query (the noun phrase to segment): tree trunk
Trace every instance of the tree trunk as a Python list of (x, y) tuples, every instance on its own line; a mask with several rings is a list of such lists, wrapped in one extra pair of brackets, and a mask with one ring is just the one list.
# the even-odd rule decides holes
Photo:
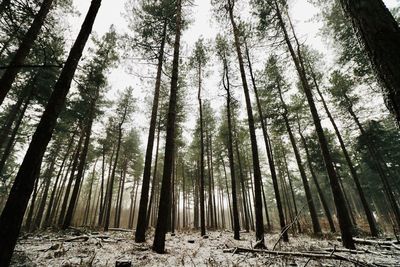
[(305, 138), (299, 128), (299, 134), (301, 138), (306, 154), (307, 159), (307, 163), (313, 180), (317, 190), (320, 199), (326, 216), (330, 227), (330, 232), (335, 233), (336, 231), (333, 219), (328, 205), (324, 194), (321, 188), (316, 175), (314, 171), (313, 167), (311, 163), (311, 158), (307, 144)]
[[(31, 228), (33, 232), (34, 231), (41, 227), (40, 226), (43, 218), (44, 212), (46, 205), (48, 193), (50, 186), (52, 177), (55, 167), (57, 156), (53, 154), (53, 155), (50, 156), (51, 160), (50, 167), (49, 165), (48, 169), (45, 174), (45, 186), (41, 200), (38, 210), (37, 215)], [(60, 146), (61, 145), (57, 145), (56, 151), (57, 153)]]
[(351, 105), (348, 109), (350, 114), (353, 118), (362, 135), (368, 138), (367, 147), (369, 153), (374, 160), (377, 169), (387, 196), (396, 220), (398, 227), (400, 227), (400, 210), (399, 206), (396, 201), (396, 197), (394, 195), (388, 180), (387, 178), (387, 174), (383, 168), (382, 164), (377, 151), (375, 147), (370, 139), (368, 135), (365, 131), (357, 116), (354, 112)]
[(25, 211), (35, 183), (35, 175), (40, 168), (40, 163), (53, 132), (59, 115), (64, 107), (67, 94), (70, 88), (71, 82), (89, 36), (102, 0), (92, 0), (91, 5), (82, 26), (78, 36), (72, 48), (51, 96), (33, 137), (16, 177), (5, 207), (0, 218), (0, 239), (4, 241), (0, 245), (0, 265), (8, 266), (19, 234), (22, 221)]
[(45, 217), (43, 224), (43, 228), (48, 228), (50, 225), (51, 216), (51, 212), (53, 209), (53, 205), (55, 198), (59, 180), (61, 177), (62, 172), (66, 161), (69, 155), (70, 149), (72, 148), (76, 133), (76, 131), (75, 130), (71, 138), (66, 151), (57, 175), (56, 179), (50, 198)]
[[(257, 107), (259, 115), (262, 128), (263, 135), (266, 148), (269, 165), (271, 176), (273, 183), (279, 218), (281, 229), (285, 229), (286, 225), (282, 205), (278, 184), (278, 181), (275, 168), (275, 165), (272, 154), (272, 148), (270, 145), (267, 129), (267, 126), (265, 122), (261, 105), (253, 71), (252, 66), (249, 50), (247, 46), (247, 42), (245, 42), (245, 46), (247, 59), (249, 64), (249, 70), (254, 91), (256, 98)], [(286, 230), (283, 234), (283, 239), (286, 243), (289, 240), (288, 235)], [(267, 214), (267, 209), (266, 212)]]
[[(11, 134), (10, 133), (13, 123), (17, 117), (21, 108), (25, 101), (26, 104), (26, 98), (22, 95), (24, 95), (24, 92), (22, 92), (18, 95), (18, 99), (16, 103), (12, 105), (7, 115), (4, 123), (1, 128), (0, 133), (0, 150), (4, 148), (9, 140), (8, 136)], [(28, 85), (26, 89), (27, 89), (31, 88), (31, 84), (29, 82)], [(14, 126), (14, 132), (16, 128)]]
[(199, 72), (199, 76), (198, 95), (200, 123), (200, 186), (199, 190), (200, 194), (200, 220), (201, 236), (202, 236), (206, 235), (205, 216), (205, 203), (204, 188), (205, 178), (204, 171), (205, 167), (204, 160), (204, 134), (203, 111), (201, 95), (202, 79), (201, 81), (202, 70), (200, 66), (198, 70)]
[(63, 225), (65, 217), (65, 214), (67, 207), (70, 195), (71, 188), (75, 177), (76, 168), (77, 168), (79, 162), (79, 158), (81, 153), (82, 145), (84, 138), (85, 131), (81, 130), (80, 137), (78, 143), (76, 152), (74, 156), (72, 167), (70, 175), (64, 196), (58, 221), (57, 225), (61, 227)]
[(126, 161), (125, 166), (123, 172), (123, 174), (121, 178), (122, 179), (121, 186), (121, 192), (118, 200), (116, 201), (119, 201), (118, 206), (117, 212), (116, 221), (115, 227), (118, 228), (120, 227), (121, 214), (122, 208), (123, 198), (125, 186), (126, 175), (127, 171), (127, 163)]
[(109, 181), (108, 189), (108, 193), (106, 196), (105, 201), (106, 199), (105, 206), (105, 212), (104, 227), (104, 231), (108, 231), (110, 221), (111, 213), (112, 201), (113, 189), (115, 177), (116, 170), (119, 156), (120, 149), (122, 138), (122, 124), (120, 124), (119, 127), (118, 135), (118, 139), (115, 158), (113, 167)]
[(86, 160), (88, 152), (89, 147), (93, 121), (94, 120), (95, 104), (96, 100), (92, 100), (93, 102), (91, 105), (91, 107), (89, 115), (89, 119), (85, 128), (85, 141), (83, 147), (82, 153), (80, 155), (78, 170), (75, 182), (70, 201), (65, 218), (62, 229), (67, 229), (71, 224), (73, 217), (74, 208), (77, 202), (78, 198), (78, 193), (80, 185), (83, 179), (83, 174), (86, 164)]
[(284, 109), (284, 113), (282, 115), (285, 122), (286, 127), (296, 160), (302, 181), (304, 189), (306, 195), (307, 203), (311, 218), (313, 227), (314, 234), (319, 235), (322, 233), (315, 207), (307, 177), (304, 169), (302, 161), (296, 142), (293, 132), (290, 125), (287, 113), (288, 112), (286, 104), (283, 98), (281, 89), (278, 83), (279, 96)]
[(10, 137), (8, 138), (5, 149), (4, 149), (2, 157), (0, 161), (0, 174), (4, 173), (4, 168), (9, 157), (11, 153), (15, 143), (14, 142), (21, 124), (28, 106), (32, 97), (32, 95), (30, 95), (26, 100), (19, 114), (15, 125)]
[(210, 146), (208, 130), (206, 130), (206, 138), (207, 152), (206, 150), (208, 177), (208, 224), (209, 228), (214, 229), (215, 229), (215, 221), (213, 205), (214, 206), (213, 200), (212, 181), (211, 167), (210, 160)]
[(252, 107), (249, 90), (248, 88), (242, 54), (240, 44), (239, 35), (239, 31), (236, 24), (234, 17), (232, 0), (228, 0), (228, 10), (231, 23), (234, 35), (236, 50), (238, 58), (241, 77), (243, 88), (245, 94), (247, 111), (249, 128), (252, 150), (252, 154), (254, 174), (255, 199), (254, 204), (255, 208), (256, 226), (256, 233), (257, 247), (261, 248), (265, 247), (264, 240), (264, 229), (262, 211), (261, 184), (262, 179), (260, 170), (258, 150), (255, 129)]
[[(84, 226), (88, 226), (88, 224), (90, 217), (89, 218), (91, 205), (93, 187), (95, 176), (95, 171), (98, 159), (97, 158), (93, 166), (92, 175), (89, 188), (89, 192), (87, 197), (87, 201), (84, 213), (84, 217), (82, 225)], [(96, 199), (95, 197), (94, 199)]]
[[(296, 216), (299, 214), (295, 197), (295, 195), (292, 182), (292, 178), (289, 171), (289, 167), (287, 161), (287, 156), (285, 152), (284, 151), (283, 156), (284, 164), (286, 169), (287, 175), (288, 180), (291, 194), (292, 199)], [(299, 220), (297, 220), (296, 225), (298, 229), (298, 232), (301, 233), (302, 231)]]
[(318, 138), (330, 183), (333, 194), (340, 227), (343, 245), (349, 249), (355, 249), (355, 246), (352, 234), (353, 230), (351, 221), (349, 217), (349, 213), (345, 203), (344, 197), (339, 182), (336, 172), (333, 165), (331, 156), (328, 145), (321, 123), (317, 109), (315, 105), (311, 89), (308, 83), (300, 51), (300, 45), (298, 42), (298, 50), (297, 54), (294, 50), (283, 19), (282, 16), (279, 5), (276, 0), (274, 0), (275, 5), (279, 22), (281, 29), (284, 34), (286, 43), (293, 60), (300, 79), (301, 84), (307, 99), (318, 137)]
[(155, 209), (153, 206), (155, 202), (154, 199), (155, 188), (158, 181), (157, 176), (158, 178), (157, 172), (158, 164), (159, 150), (160, 136), (161, 128), (160, 123), (161, 125), (161, 119), (159, 118), (158, 124), (157, 137), (156, 152), (154, 164), (153, 177), (151, 191), (150, 193), (149, 206), (147, 210), (146, 221), (146, 227), (149, 227), (150, 223), (150, 219), (151, 211)]
[(319, 85), (316, 79), (315, 74), (310, 66), (311, 73), (318, 95), (319, 95), (327, 115), (334, 129), (342, 150), (344, 155), (352, 177), (356, 186), (364, 211), (365, 215), (366, 215), (370, 230), (372, 236), (376, 237), (380, 234), (374, 217), (363, 190), (356, 170), (345, 145), (341, 134), (331, 113), (327, 105), (324, 97), (319, 87)]
[(265, 193), (264, 189), (264, 185), (262, 183), (262, 188), (261, 186), (263, 197), (263, 201), (265, 210), (265, 214), (267, 222), (267, 231), (271, 231), (272, 229), (272, 225), (271, 223), (269, 214), (267, 205)]
[(382, 0), (340, 0), (341, 4), (345, 11), (351, 19), (354, 27), (361, 38), (361, 41), (380, 80), (384, 88), (385, 97), (388, 103), (389, 108), (396, 117), (399, 124), (400, 120), (400, 77), (397, 72), (400, 68), (400, 52), (398, 48), (400, 45), (400, 30), (399, 25)]
[(52, 6), (53, 0), (44, 0), (41, 5), (40, 9), (36, 15), (29, 29), (23, 38), (21, 43), (18, 49), (11, 60), (9, 66), (4, 73), (0, 80), (0, 105), (2, 104), (14, 81), (17, 75), (21, 68), (21, 66), (24, 62), (37, 38), (44, 23), (45, 19), (49, 12)]
[[(31, 226), (34, 213), (35, 206), (36, 200), (38, 193), (38, 191), (39, 177), (36, 177), (32, 198), (26, 221), (25, 226), (26, 227), (24, 227), (26, 231), (30, 231)], [(37, 176), (39, 176), (39, 173), (37, 173)]]
[(151, 174), (151, 166), (154, 143), (155, 132), (157, 124), (157, 116), (161, 83), (162, 71), (164, 56), (164, 50), (167, 34), (167, 21), (164, 22), (163, 34), (158, 57), (158, 66), (156, 80), (152, 111), (147, 145), (146, 152), (144, 169), (141, 194), (139, 205), (139, 218), (137, 224), (135, 235), (135, 242), (145, 242), (145, 234), (147, 226), (147, 211), (148, 205), (149, 189)]
[[(224, 61), (224, 72), (226, 80), (223, 84), (227, 93), (227, 98), (226, 96), (227, 104), (227, 109), (228, 131), (228, 152), (230, 171), (231, 178), (232, 198), (232, 207), (233, 223), (232, 225), (234, 233), (234, 239), (239, 240), (240, 238), (240, 228), (238, 208), (236, 179), (234, 159), (233, 146), (233, 131), (231, 113), (231, 101), (232, 97), (231, 96), (229, 70), (227, 60), (225, 56)], [(225, 79), (222, 80), (225, 81)]]
[(240, 156), (238, 145), (237, 141), (236, 140), (235, 145), (237, 158), (239, 170), (239, 176), (241, 189), (242, 195), (242, 202), (244, 217), (244, 227), (247, 233), (248, 232), (250, 231), (249, 220), (249, 216), (247, 207), (247, 203), (246, 190), (244, 182), (244, 176), (243, 172), (242, 163)]
[(179, 60), (181, 32), (182, 13), (181, 15), (182, 4), (181, 0), (177, 0), (176, 5), (176, 33), (174, 45), (171, 85), (170, 93), (169, 108), (167, 120), (166, 142), (165, 147), (165, 154), (163, 170), (163, 174), (160, 197), (158, 216), (153, 245), (152, 249), (158, 253), (164, 253), (165, 247), (165, 237), (167, 229), (166, 221), (170, 210), (171, 179), (174, 156), (175, 144), (175, 132), (177, 97), (178, 89), (179, 67)]

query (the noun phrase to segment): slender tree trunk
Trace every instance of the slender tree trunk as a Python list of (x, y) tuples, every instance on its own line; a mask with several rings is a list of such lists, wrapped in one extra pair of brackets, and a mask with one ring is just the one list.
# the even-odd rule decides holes
[(216, 195), (215, 186), (214, 174), (213, 161), (213, 153), (212, 140), (212, 136), (210, 133), (209, 137), (210, 153), (210, 168), (212, 191), (212, 196), (214, 219), (214, 229), (217, 229), (218, 227), (218, 222), (217, 213), (216, 202), (215, 193)]
[(319, 87), (319, 85), (316, 79), (315, 74), (310, 67), (315, 87), (324, 107), (326, 113), (334, 129), (342, 150), (344, 155), (352, 177), (356, 186), (364, 211), (365, 215), (366, 215), (370, 230), (372, 236), (376, 237), (380, 234), (374, 217), (372, 213), (371, 209), (361, 185), (357, 172), (352, 161), (345, 145), (341, 134), (331, 113), (327, 105), (324, 97)]
[(173, 160), (174, 160), (175, 140), (175, 135), (176, 113), (178, 87), (179, 69), (179, 62), (181, 31), (182, 13), (181, 15), (182, 4), (181, 0), (177, 0), (176, 5), (176, 33), (174, 45), (174, 53), (172, 69), (171, 88), (170, 93), (169, 108), (167, 120), (167, 125), (165, 151), (164, 166), (160, 197), (158, 217), (154, 240), (152, 249), (158, 253), (164, 253), (165, 247), (165, 237), (167, 229), (165, 222), (166, 222), (170, 208), (171, 180)]
[[(276, 172), (275, 165), (272, 154), (272, 148), (269, 144), (268, 138), (269, 139), (267, 130), (267, 126), (264, 120), (264, 118), (257, 88), (253, 71), (252, 66), (249, 50), (247, 46), (247, 42), (245, 40), (245, 46), (247, 59), (249, 64), (249, 70), (253, 87), (254, 92), (256, 97), (257, 107), (260, 118), (260, 122), (262, 127), (263, 135), (266, 148), (270, 171), (274, 186), (274, 190), (277, 206), (281, 228), (282, 230), (285, 229), (286, 225), (282, 206), (280, 194), (278, 185)], [(288, 243), (288, 235), (286, 230), (283, 234), (283, 240)], [(265, 211), (267, 212), (267, 207)]]
[[(113, 168), (112, 170), (108, 188), (108, 195), (106, 195), (105, 215), (104, 226), (104, 231), (108, 231), (110, 221), (111, 213), (112, 202), (113, 188), (115, 177), (116, 170), (119, 156), (120, 149), (122, 138), (122, 123), (120, 123), (118, 133), (118, 139), (115, 158)], [(126, 114), (126, 110), (125, 108), (125, 112)]]
[(147, 214), (149, 189), (151, 174), (151, 167), (152, 157), (154, 142), (155, 132), (157, 124), (157, 115), (159, 102), (159, 98), (161, 83), (162, 71), (164, 56), (164, 50), (167, 34), (167, 21), (165, 21), (163, 28), (163, 35), (160, 47), (158, 58), (158, 66), (155, 89), (153, 103), (149, 132), (147, 145), (146, 152), (144, 169), (142, 187), (140, 200), (139, 205), (139, 217), (136, 229), (135, 236), (135, 242), (145, 242), (145, 234), (147, 226)]
[[(240, 238), (240, 227), (237, 196), (236, 188), (237, 190), (236, 179), (235, 168), (233, 146), (233, 131), (231, 113), (231, 102), (232, 98), (231, 96), (230, 81), (229, 70), (227, 60), (225, 54), (224, 61), (224, 72), (225, 78), (223, 84), (227, 93), (226, 102), (227, 100), (227, 109), (228, 131), (228, 153), (230, 172), (231, 177), (232, 199), (232, 209), (233, 221), (232, 225), (234, 233), (234, 239), (239, 240)], [(224, 168), (225, 171), (225, 165)]]
[(126, 161), (123, 173), (121, 188), (121, 191), (119, 200), (118, 217), (117, 215), (116, 227), (119, 228), (120, 226), (121, 215), (123, 199), (124, 192), (125, 186), (126, 175), (128, 166)]
[(36, 15), (29, 29), (23, 38), (21, 43), (18, 49), (11, 60), (9, 66), (6, 70), (2, 76), (0, 80), (0, 105), (2, 104), (14, 81), (23, 64), (40, 32), (41, 29), (44, 23), (45, 19), (49, 12), (52, 6), (53, 0), (44, 0), (41, 5), (40, 9)]
[[(27, 88), (24, 88), (23, 91), (18, 95), (18, 99), (16, 103), (12, 105), (7, 115), (4, 123), (1, 128), (0, 133), (0, 149), (1, 149), (6, 146), (7, 142), (8, 142), (9, 138), (7, 138), (10, 134), (10, 133), (13, 123), (17, 117), (21, 108), (23, 104), (27, 102), (27, 100), (24, 96), (25, 91), (24, 89), (28, 89), (28, 90), (32, 87), (30, 83), (28, 83)], [(18, 131), (18, 128), (14, 127), (14, 132), (17, 128)]]
[(258, 151), (256, 135), (251, 101), (250, 99), (250, 95), (247, 83), (246, 76), (240, 44), (239, 35), (239, 31), (236, 24), (234, 17), (233, 10), (233, 5), (232, 0), (228, 0), (228, 10), (231, 23), (234, 35), (236, 50), (238, 58), (243, 88), (245, 94), (247, 111), (249, 128), (252, 150), (252, 154), (254, 174), (255, 199), (254, 203), (255, 207), (256, 227), (256, 237), (257, 243), (256, 247), (263, 248), (265, 247), (264, 240), (264, 229), (262, 211), (261, 184), (262, 179), (261, 174)]
[[(52, 178), (53, 173), (55, 168), (56, 159), (57, 159), (56, 155), (52, 154), (51, 157), (51, 162), (49, 167), (45, 174), (45, 185), (43, 193), (36, 217), (32, 226), (32, 230), (34, 231), (40, 228), (41, 223), (43, 218), (44, 212), (46, 205), (49, 190)], [(56, 149), (57, 153), (60, 146), (60, 144), (59, 144)]]
[(50, 225), (50, 219), (51, 212), (53, 209), (53, 205), (55, 198), (59, 180), (61, 176), (65, 163), (68, 158), (71, 147), (72, 148), (76, 133), (76, 131), (75, 130), (70, 140), (66, 151), (57, 175), (54, 185), (50, 198), (45, 217), (43, 224), (43, 228), (48, 228)]
[(84, 214), (83, 226), (89, 226), (87, 225), (90, 218), (90, 216), (89, 218), (91, 205), (93, 187), (95, 176), (95, 169), (97, 164), (97, 160), (99, 159), (96, 159), (95, 163), (93, 166), (92, 175), (90, 183), (88, 196)]
[(208, 180), (208, 215), (209, 221), (208, 225), (211, 229), (215, 229), (215, 221), (214, 212), (213, 205), (214, 207), (213, 200), (212, 181), (211, 167), (210, 160), (210, 146), (208, 130), (206, 130), (206, 141), (207, 149), (206, 154), (207, 160)]
[(105, 156), (106, 152), (105, 148), (105, 144), (103, 142), (102, 151), (102, 168), (101, 175), (100, 194), (100, 198), (98, 223), (99, 227), (102, 223), (103, 213), (104, 204), (103, 206), (104, 200), (104, 188), (105, 170), (106, 159)]
[(158, 181), (157, 177), (158, 177), (157, 173), (158, 163), (159, 149), (160, 139), (161, 125), (160, 127), (161, 121), (160, 117), (158, 123), (157, 137), (156, 152), (154, 164), (153, 177), (151, 191), (150, 193), (149, 206), (147, 210), (146, 221), (146, 227), (149, 227), (150, 221), (150, 217), (151, 211), (155, 208), (153, 207), (155, 202), (153, 199), (154, 199), (155, 188)]
[(249, 220), (249, 216), (247, 208), (247, 203), (246, 190), (244, 182), (244, 177), (242, 165), (237, 141), (236, 140), (235, 145), (236, 151), (238, 164), (239, 170), (239, 175), (241, 188), (242, 196), (243, 210), (245, 222), (244, 229), (245, 227), (246, 232), (248, 232), (250, 231)]
[[(26, 221), (25, 225), (25, 229), (26, 231), (30, 231), (32, 223), (34, 212), (36, 200), (38, 193), (38, 191), (39, 177), (36, 177), (32, 198)], [(38, 171), (37, 176), (39, 176), (39, 172)]]
[(115, 151), (115, 146), (114, 144), (112, 151), (109, 163), (107, 181), (106, 186), (106, 190), (104, 198), (104, 202), (100, 204), (102, 205), (101, 211), (99, 214), (99, 226), (103, 225), (104, 220), (105, 216), (105, 212), (106, 208), (107, 198), (109, 194), (111, 172), (113, 168), (113, 162)]
[(79, 148), (77, 145), (69, 160), (69, 163), (66, 171), (64, 175), (63, 173), (63, 179), (62, 183), (59, 188), (57, 194), (54, 206), (51, 212), (50, 219), (51, 217), (50, 221), (57, 225), (58, 225), (58, 218), (57, 216), (59, 208), (61, 204), (61, 199), (64, 191), (65, 185), (66, 181), (67, 182), (72, 166), (74, 162), (74, 157), (77, 152), (77, 151)]
[(300, 79), (300, 81), (308, 102), (316, 130), (326, 168), (334, 198), (335, 205), (337, 210), (343, 245), (349, 249), (355, 249), (355, 246), (352, 234), (353, 230), (351, 221), (349, 217), (349, 212), (346, 206), (342, 190), (341, 190), (338, 178), (332, 162), (332, 160), (328, 145), (321, 123), (317, 109), (315, 105), (311, 89), (308, 83), (300, 50), (300, 45), (297, 41), (298, 47), (297, 55), (294, 50), (283, 19), (278, 2), (274, 0), (278, 19), (281, 29), (284, 34), (286, 43), (293, 60)]
[(206, 235), (205, 216), (205, 201), (204, 190), (205, 176), (204, 171), (205, 167), (204, 160), (204, 133), (203, 110), (202, 101), (201, 97), (202, 81), (201, 76), (202, 78), (202, 70), (200, 66), (198, 70), (199, 71), (198, 100), (199, 104), (200, 136), (200, 189), (199, 187), (200, 193), (200, 220), (201, 236), (202, 236)]
[(267, 222), (267, 231), (271, 231), (272, 229), (272, 225), (271, 223), (269, 214), (268, 209), (265, 193), (264, 189), (264, 185), (262, 183), (262, 188), (261, 186), (263, 197), (263, 205), (264, 203), (265, 214)]
[(301, 138), (306, 154), (307, 159), (307, 163), (313, 180), (317, 190), (320, 199), (326, 216), (330, 227), (330, 232), (335, 233), (336, 231), (333, 219), (328, 205), (324, 194), (321, 188), (316, 175), (314, 171), (313, 167), (311, 163), (311, 158), (309, 150), (307, 145), (306, 140), (299, 128), (299, 134)]
[(348, 109), (350, 114), (353, 118), (362, 135), (368, 138), (367, 147), (369, 153), (374, 160), (377, 169), (383, 185), (384, 191), (385, 191), (393, 212), (397, 223), (398, 227), (400, 227), (400, 210), (399, 206), (396, 201), (396, 197), (394, 195), (391, 187), (389, 182), (387, 178), (387, 174), (383, 168), (382, 164), (377, 151), (369, 137), (364, 128), (360, 122), (351, 105)]
[(119, 228), (117, 221), (119, 210), (119, 202), (122, 186), (123, 175), (123, 171), (121, 168), (120, 173), (120, 177), (118, 183), (118, 190), (115, 205), (114, 211), (115, 209), (114, 216), (114, 226), (115, 228)]
[[(284, 164), (286, 169), (289, 185), (292, 199), (296, 216), (300, 214), (298, 212), (297, 203), (295, 197), (295, 195), (292, 182), (292, 178), (289, 171), (289, 167), (287, 161), (287, 156), (285, 152), (283, 152), (283, 156)], [(297, 220), (296, 225), (298, 229), (298, 232), (301, 233), (302, 231), (300, 224), (300, 220)]]
[(307, 203), (311, 218), (313, 227), (313, 231), (315, 235), (319, 235), (322, 233), (315, 207), (307, 177), (304, 169), (302, 161), (296, 142), (293, 132), (290, 125), (287, 113), (288, 112), (286, 104), (283, 98), (281, 89), (279, 85), (278, 86), (279, 94), (282, 104), (284, 108), (283, 118), (285, 122), (286, 128), (289, 135), (290, 140), (296, 160), (302, 181), (304, 189), (306, 195)]
[(83, 174), (86, 164), (86, 160), (88, 152), (89, 147), (93, 121), (94, 120), (95, 104), (96, 100), (92, 100), (93, 102), (91, 105), (91, 107), (89, 115), (89, 119), (85, 128), (85, 139), (82, 152), (80, 155), (79, 164), (76, 178), (70, 201), (62, 228), (67, 229), (71, 224), (73, 217), (74, 208), (78, 200), (78, 195), (79, 187), (83, 179)]
[(8, 138), (7, 143), (2, 155), (0, 162), (0, 174), (4, 173), (4, 168), (14, 146), (16, 137), (21, 124), (24, 117), (24, 115), (30, 102), (31, 96), (33, 95), (29, 96), (20, 112), (13, 130), (10, 137)]
[(79, 162), (79, 158), (81, 153), (82, 145), (84, 138), (85, 131), (81, 129), (81, 134), (78, 143), (76, 152), (74, 156), (72, 167), (69, 180), (66, 189), (63, 200), (59, 217), (57, 225), (61, 227), (63, 224), (65, 217), (65, 212), (66, 212), (69, 199), (70, 195), (71, 188), (75, 177), (76, 168), (77, 168)]
[[(222, 155), (220, 155), (221, 159), (221, 162), (224, 170), (225, 184), (227, 192), (228, 201), (228, 205), (230, 217), (230, 221), (231, 223), (232, 229), (234, 232), (234, 239), (239, 240), (239, 235), (240, 229), (239, 229), (237, 238), (236, 235), (235, 237), (236, 231), (234, 217), (232, 209), (231, 201), (229, 191), (228, 181), (226, 168), (225, 165)], [(237, 216), (236, 214), (238, 223), (239, 222), (238, 213)], [(222, 192), (224, 191), (221, 188)]]

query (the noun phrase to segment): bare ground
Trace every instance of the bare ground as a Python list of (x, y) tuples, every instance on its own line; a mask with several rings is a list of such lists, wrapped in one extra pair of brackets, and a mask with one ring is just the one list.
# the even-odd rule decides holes
[[(256, 252), (242, 251), (234, 248), (251, 249), (254, 245), (255, 236), (251, 233), (241, 233), (242, 240), (238, 241), (233, 239), (233, 234), (227, 231), (219, 232), (210, 232), (208, 240), (201, 238), (197, 232), (179, 232), (175, 236), (167, 235), (166, 248), (166, 254), (157, 254), (151, 251), (152, 232), (149, 236), (147, 243), (141, 244), (136, 244), (133, 239), (133, 234), (129, 232), (114, 231), (106, 233), (96, 232), (68, 231), (70, 232), (46, 232), (23, 236), (19, 241), (14, 254), (12, 266), (115, 266), (117, 261), (131, 262), (133, 266), (266, 266), (400, 266), (400, 252), (399, 248), (379, 244), (369, 245), (357, 245), (357, 251), (345, 251), (339, 242), (334, 238), (318, 239), (303, 235), (292, 237), (289, 243), (280, 243), (275, 247), (275, 251), (288, 252), (304, 252), (306, 256), (276, 255)], [(278, 234), (266, 234), (267, 246), (270, 252), (279, 238)], [(326, 255), (333, 257), (341, 258), (341, 260), (307, 256), (309, 255)]]

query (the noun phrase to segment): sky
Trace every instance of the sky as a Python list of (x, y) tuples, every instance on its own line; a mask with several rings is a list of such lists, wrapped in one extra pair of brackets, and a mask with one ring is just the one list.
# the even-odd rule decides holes
[[(110, 88), (107, 98), (112, 99), (116, 99), (118, 92), (128, 86), (132, 86), (138, 99), (137, 103), (139, 112), (131, 123), (139, 127), (143, 143), (146, 139), (147, 131), (149, 120), (146, 114), (148, 107), (146, 104), (150, 98), (154, 86), (148, 82), (145, 83), (135, 75), (127, 71), (127, 65), (133, 65), (136, 63), (122, 60), (117, 69), (112, 70), (109, 77)], [(323, 24), (314, 20), (319, 10), (305, 0), (289, 0), (290, 12), (298, 35), (303, 42), (324, 53), (328, 65), (332, 64), (333, 58), (332, 48), (330, 44), (321, 37), (320, 30)], [(190, 8), (190, 12), (193, 22), (185, 32), (183, 32), (181, 54), (183, 56), (188, 56), (194, 44), (199, 37), (212, 40), (221, 29), (217, 23), (211, 19), (213, 16), (211, 9), (211, 4), (209, 0), (194, 0), (194, 6)], [(103, 0), (101, 8), (98, 15), (93, 29), (96, 34), (101, 35), (105, 33), (109, 28), (111, 24), (115, 25), (117, 30), (121, 33), (127, 32), (127, 23), (124, 17), (126, 0)], [(222, 91), (218, 89), (220, 79), (219, 74), (215, 67), (210, 66), (210, 75), (206, 80), (204, 87), (204, 99), (212, 101), (212, 106), (218, 109), (223, 103)], [(71, 44), (77, 34), (86, 12), (90, 4), (90, 0), (73, 0), (76, 9), (81, 15), (68, 18), (71, 27), (67, 35)], [(189, 129), (194, 127), (196, 116), (196, 112), (191, 113), (185, 126)], [(188, 104), (190, 108), (196, 105), (195, 93), (189, 93)], [(399, 0), (384, 0), (387, 6), (391, 8), (399, 5)], [(189, 84), (189, 90), (197, 91), (197, 89)], [(190, 140), (190, 131), (186, 131), (186, 137)], [(101, 127), (96, 127), (100, 131)]]

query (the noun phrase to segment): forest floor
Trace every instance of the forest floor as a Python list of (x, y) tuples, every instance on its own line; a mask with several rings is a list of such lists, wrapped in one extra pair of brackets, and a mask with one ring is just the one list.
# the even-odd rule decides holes
[[(166, 246), (166, 254), (157, 254), (151, 251), (152, 233), (150, 233), (147, 243), (139, 244), (134, 242), (132, 233), (121, 231), (112, 231), (107, 233), (75, 230), (66, 232), (47, 232), (25, 235), (20, 238), (16, 247), (11, 266), (116, 266), (116, 261), (130, 263), (134, 266), (270, 266), (400, 266), (400, 248), (395, 245), (391, 247), (389, 241), (382, 241), (384, 244), (362, 245), (357, 245), (357, 251), (346, 251), (335, 238), (325, 239), (312, 238), (305, 235), (291, 236), (290, 243), (278, 243), (274, 250), (282, 254), (288, 253), (298, 253), (294, 255), (277, 255), (248, 250), (253, 247), (255, 238), (253, 233), (241, 233), (241, 241), (233, 240), (233, 233), (227, 231), (219, 232), (210, 232), (207, 239), (201, 238), (197, 232), (178, 232), (175, 236), (167, 235)], [(279, 239), (279, 234), (266, 234), (266, 240), (267, 246), (270, 252)]]

